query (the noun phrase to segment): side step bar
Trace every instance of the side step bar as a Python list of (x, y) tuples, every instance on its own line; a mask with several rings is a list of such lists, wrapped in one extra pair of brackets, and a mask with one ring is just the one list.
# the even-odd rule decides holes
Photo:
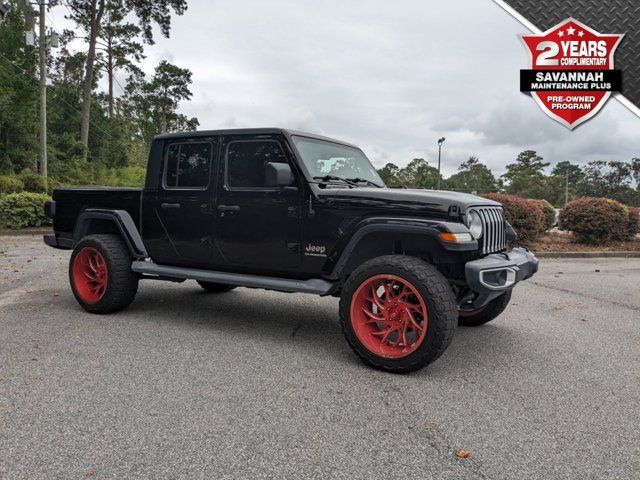
[(154, 276), (181, 279), (188, 279), (218, 283), (286, 292), (294, 292), (327, 295), (335, 283), (320, 279), (301, 280), (232, 273), (180, 267), (165, 266), (156, 264), (150, 261), (138, 261), (132, 261), (132, 270), (137, 273)]

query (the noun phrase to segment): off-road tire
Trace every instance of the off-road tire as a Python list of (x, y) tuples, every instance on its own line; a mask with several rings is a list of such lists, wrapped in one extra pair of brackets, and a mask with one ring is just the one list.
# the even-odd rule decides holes
[(213, 282), (201, 281), (197, 281), (198, 285), (203, 288), (206, 292), (211, 293), (222, 293), (227, 292), (232, 290), (237, 287), (234, 285), (229, 285)]
[(469, 315), (469, 314), (464, 315), (459, 313), (458, 322), (459, 326), (472, 327), (476, 327), (484, 324), (498, 317), (506, 308), (511, 298), (512, 291), (510, 290), (491, 301), (484, 307), (474, 314)]
[[(446, 278), (432, 265), (418, 258), (402, 255), (389, 255), (374, 258), (364, 263), (349, 276), (342, 289), (339, 308), (341, 325), (347, 341), (356, 354), (367, 364), (374, 368), (393, 373), (405, 373), (418, 370), (433, 362), (442, 355), (452, 341), (457, 323), (457, 307), (454, 294)], [(389, 274), (400, 277), (409, 282), (417, 289), (425, 302), (427, 310), (428, 324), (424, 339), (417, 349), (405, 357), (392, 359), (374, 354), (362, 344), (354, 331), (350, 317), (352, 298), (359, 286), (368, 279), (379, 274)]]
[[(79, 304), (89, 313), (103, 314), (115, 312), (125, 308), (131, 304), (137, 292), (138, 284), (138, 279), (136, 275), (131, 269), (132, 257), (128, 248), (121, 236), (110, 234), (98, 234), (87, 236), (80, 240), (74, 249), (70, 259), (69, 268), (69, 278), (72, 291)], [(76, 289), (74, 281), (73, 265), (76, 257), (86, 246), (96, 250), (103, 256), (106, 265), (108, 276), (107, 286), (102, 297), (96, 303), (89, 303), (83, 299)]]

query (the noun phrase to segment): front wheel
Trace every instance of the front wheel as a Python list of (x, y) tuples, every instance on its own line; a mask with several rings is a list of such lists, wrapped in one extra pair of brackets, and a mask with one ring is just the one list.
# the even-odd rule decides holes
[(473, 310), (469, 310), (459, 309), (458, 314), (458, 324), (462, 326), (473, 327), (479, 326), (489, 322), (499, 316), (506, 308), (511, 298), (512, 291), (510, 290), (494, 299), (484, 306), (479, 309)]
[(364, 263), (350, 276), (343, 287), (340, 302), (340, 320), (346, 339), (356, 354), (366, 363), (375, 368), (394, 373), (404, 373), (420, 369), (437, 359), (451, 343), (457, 321), (456, 302), (448, 281), (434, 266), (420, 259), (402, 255), (390, 255), (375, 258)]
[(77, 302), (87, 311), (93, 313), (111, 313), (127, 307), (133, 300), (136, 294), (138, 286), (138, 280), (135, 274), (131, 269), (132, 258), (128, 248), (123, 239), (118, 235), (99, 234), (85, 237), (76, 245), (70, 259), (69, 270), (69, 277), (72, 290)]

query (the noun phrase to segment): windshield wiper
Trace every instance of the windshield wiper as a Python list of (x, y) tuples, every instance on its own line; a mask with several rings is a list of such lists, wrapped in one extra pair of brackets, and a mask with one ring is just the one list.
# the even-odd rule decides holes
[(377, 187), (378, 188), (382, 188), (382, 187), (374, 182), (367, 179), (357, 177), (355, 178), (349, 178), (345, 180), (347, 180), (356, 183), (365, 183), (371, 186)]
[(340, 181), (345, 183), (351, 186), (358, 186), (357, 182), (337, 176), (331, 175), (327, 175), (323, 176), (314, 176), (313, 179), (315, 180), (319, 180), (323, 182), (336, 181)]

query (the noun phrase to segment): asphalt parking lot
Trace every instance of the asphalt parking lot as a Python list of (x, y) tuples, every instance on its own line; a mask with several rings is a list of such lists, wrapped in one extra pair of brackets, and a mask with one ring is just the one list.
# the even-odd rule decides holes
[[(337, 299), (242, 289), (219, 295), (204, 294), (194, 283), (143, 282), (130, 309), (110, 316), (90, 316), (77, 305), (67, 285), (68, 253), (46, 248), (37, 236), (0, 236), (0, 478), (229, 478), (630, 479), (640, 479), (640, 259), (592, 259), (544, 260), (537, 276), (516, 289), (511, 305), (499, 319), (479, 329), (458, 329), (452, 345), (439, 361), (419, 372), (402, 376), (380, 373), (361, 364), (343, 338), (337, 322)], [(470, 452), (468, 459), (455, 456), (459, 448)]]

